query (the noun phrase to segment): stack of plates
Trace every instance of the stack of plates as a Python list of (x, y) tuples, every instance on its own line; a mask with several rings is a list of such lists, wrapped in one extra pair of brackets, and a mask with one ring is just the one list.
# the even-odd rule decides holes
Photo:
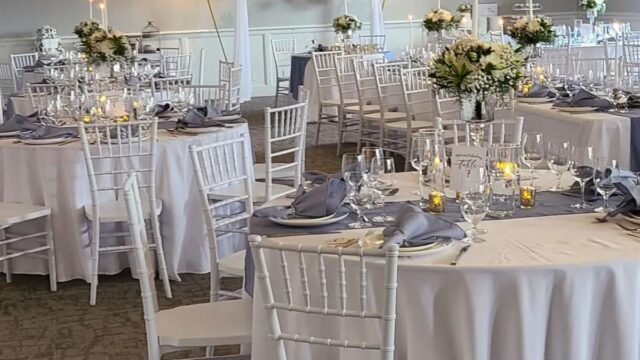
[(277, 224), (286, 226), (297, 227), (308, 227), (321, 226), (333, 224), (341, 221), (347, 217), (350, 213), (335, 213), (325, 217), (316, 218), (298, 217), (293, 217), (285, 219), (276, 218), (272, 217), (268, 219)]

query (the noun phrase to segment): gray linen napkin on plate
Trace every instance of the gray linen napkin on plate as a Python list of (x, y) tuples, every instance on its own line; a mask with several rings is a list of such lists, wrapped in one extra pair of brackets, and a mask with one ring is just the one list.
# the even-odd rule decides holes
[(555, 107), (596, 107), (602, 110), (608, 110), (613, 106), (609, 100), (600, 98), (597, 96), (583, 89), (580, 89), (575, 92), (570, 100), (568, 99), (557, 100), (554, 104)]
[(26, 117), (18, 114), (14, 114), (9, 121), (4, 123), (0, 124), (0, 133), (12, 132), (19, 131), (30, 131), (37, 130), (41, 125), (36, 117)]
[(630, 95), (627, 100), (627, 106), (631, 108), (640, 108), (640, 95), (639, 95), (633, 94), (635, 95)]
[(347, 194), (347, 187), (345, 182), (335, 179), (331, 179), (327, 182), (309, 191), (305, 191), (302, 186), (299, 187), (294, 200), (290, 207), (280, 206), (276, 206), (264, 208), (254, 211), (254, 216), (262, 217), (288, 218), (294, 215), (302, 217), (315, 218), (328, 216), (342, 210), (342, 206)]
[(36, 130), (26, 133), (19, 135), (19, 139), (31, 140), (40, 139), (44, 140), (45, 139), (70, 138), (75, 137), (78, 135), (76, 128), (66, 127), (62, 127), (42, 126)]
[(310, 170), (306, 171), (302, 174), (304, 180), (312, 183), (318, 185), (326, 183), (330, 178), (341, 180), (344, 178), (341, 170), (333, 174), (328, 174), (320, 170)]
[(165, 116), (172, 112), (174, 110), (173, 106), (169, 103), (164, 103), (166, 104), (156, 104), (154, 114), (157, 116)]
[(392, 244), (396, 244), (402, 247), (412, 247), (421, 246), (433, 243), (443, 239), (461, 240), (466, 237), (465, 231), (457, 225), (453, 223), (424, 212), (419, 208), (410, 204), (406, 204), (401, 207), (396, 216), (396, 224), (386, 227), (383, 232), (384, 238), (384, 243), (381, 248), (386, 249)]
[(221, 115), (221, 110), (214, 106), (204, 106), (202, 107), (197, 107), (188, 111), (184, 117), (178, 121), (178, 126), (191, 127), (199, 127), (218, 126), (222, 125), (222, 122), (212, 121), (208, 121), (206, 120)]
[(539, 98), (555, 98), (558, 96), (557, 92), (553, 89), (549, 87), (536, 83), (526, 94), (519, 92), (517, 94), (518, 97)]
[[(608, 217), (614, 217), (619, 214), (632, 213), (640, 211), (640, 186), (637, 181), (639, 180), (633, 172), (626, 170), (619, 170), (617, 175), (613, 177), (613, 182), (618, 190), (624, 198), (620, 203), (617, 208), (607, 214)], [(608, 169), (605, 171), (616, 171), (614, 170)]]

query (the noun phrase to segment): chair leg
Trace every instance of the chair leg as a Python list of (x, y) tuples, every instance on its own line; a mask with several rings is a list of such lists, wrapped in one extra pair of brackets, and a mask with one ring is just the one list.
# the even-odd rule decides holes
[(56, 271), (55, 252), (55, 248), (53, 238), (53, 232), (51, 220), (51, 215), (46, 217), (46, 231), (47, 233), (46, 238), (47, 246), (49, 247), (48, 254), (49, 275), (50, 285), (50, 291), (57, 291), (57, 276)]
[[(5, 273), (6, 281), (9, 284), (12, 280), (10, 263), (10, 259), (5, 259), (3, 262), (3, 272)], [(8, 245), (5, 245), (0, 247), (0, 257), (4, 257), (8, 255)], [(5, 233), (4, 229), (0, 229), (0, 240), (5, 240)]]
[(360, 116), (360, 126), (358, 131), (357, 142), (357, 148), (356, 152), (359, 153), (361, 152), (362, 144), (362, 139), (364, 131), (364, 122), (362, 114)]
[(280, 83), (281, 82), (277, 81), (275, 98), (274, 107), (278, 108), (278, 100), (280, 88)]
[(320, 131), (322, 119), (322, 107), (321, 105), (318, 114), (318, 116), (316, 128), (315, 141), (315, 147), (318, 147), (319, 143)]
[(92, 223), (91, 255), (92, 259), (90, 293), (90, 305), (95, 305), (97, 296), (98, 276), (99, 254), (100, 231), (100, 227), (99, 222), (94, 220)]
[(161, 280), (162, 280), (166, 298), (172, 298), (172, 295), (164, 253), (162, 239), (160, 229), (159, 221), (158, 217), (151, 214), (151, 223), (154, 241), (156, 248), (156, 254), (158, 262), (158, 270)]
[(342, 108), (338, 108), (338, 133), (337, 154), (338, 158), (341, 154), (343, 137), (344, 135), (344, 130), (345, 126), (346, 116), (343, 111)]

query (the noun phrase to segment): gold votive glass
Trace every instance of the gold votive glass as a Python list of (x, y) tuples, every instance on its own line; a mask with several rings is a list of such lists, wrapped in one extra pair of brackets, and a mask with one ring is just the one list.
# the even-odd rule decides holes
[(536, 204), (536, 191), (535, 187), (529, 186), (521, 186), (520, 189), (520, 204), (521, 208), (527, 209), (534, 208)]
[(445, 209), (445, 195), (440, 192), (434, 191), (429, 193), (428, 202), (428, 211), (437, 214), (444, 213)]

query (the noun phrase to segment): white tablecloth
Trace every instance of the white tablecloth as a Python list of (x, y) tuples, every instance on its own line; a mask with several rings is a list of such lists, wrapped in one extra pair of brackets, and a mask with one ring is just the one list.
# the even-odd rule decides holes
[(593, 146), (597, 154), (618, 160), (622, 167), (629, 167), (630, 153), (630, 118), (601, 112), (578, 114), (565, 113), (551, 108), (551, 104), (534, 105), (517, 103), (516, 108), (517, 115), (525, 116), (524, 131), (539, 131), (543, 133), (545, 140), (568, 141), (577, 146)]
[[(86, 231), (88, 224), (83, 211), (84, 206), (91, 203), (89, 183), (83, 156), (79, 142), (58, 146), (32, 146), (14, 143), (13, 139), (0, 140), (0, 197), (2, 201), (31, 203), (51, 207), (53, 211), (53, 228), (56, 251), (56, 261), (59, 281), (78, 279), (89, 280), (91, 259), (88, 235)], [(209, 273), (209, 254), (199, 196), (188, 150), (190, 144), (203, 144), (237, 137), (242, 134), (248, 138), (249, 130), (247, 124), (239, 124), (230, 129), (223, 129), (207, 135), (173, 137), (161, 129), (157, 149), (157, 193), (163, 204), (163, 210), (160, 218), (165, 254), (169, 273), (174, 279), (178, 273)], [(102, 254), (100, 260), (99, 273), (104, 274), (115, 274), (130, 266), (126, 256), (121, 254)], [(13, 268), (16, 273), (47, 274), (46, 262), (29, 258), (13, 259)], [(219, 253), (224, 256), (244, 248), (244, 241), (219, 241)], [(250, 145), (246, 150), (251, 153)]]
[[(399, 360), (421, 360), (425, 359), (452, 360), (638, 360), (640, 356), (640, 242), (612, 224), (595, 223), (593, 214), (584, 214), (483, 222), (481, 226), (488, 230), (485, 243), (473, 245), (456, 268), (448, 265), (459, 247), (428, 256), (401, 259), (399, 267), (395, 358)], [(283, 330), (309, 336), (372, 341), (379, 341), (381, 328), (377, 324), (357, 319), (333, 322), (334, 327), (319, 316), (306, 322), (286, 314), (281, 317)], [(262, 304), (261, 287), (257, 283), (254, 300), (252, 354), (265, 359), (273, 359), (274, 342), (268, 337), (266, 313)], [(324, 346), (292, 345), (287, 344), (288, 358), (303, 360), (312, 359), (374, 359), (373, 353), (331, 348)], [(275, 239), (283, 242), (322, 244), (341, 235), (307, 235)], [(371, 284), (381, 284), (383, 277), (383, 264), (373, 264), (367, 268)], [(330, 302), (337, 303), (338, 276), (333, 271), (328, 279)], [(312, 305), (319, 306), (317, 279), (310, 275)], [(350, 309), (358, 309), (358, 286), (349, 290)], [(382, 292), (370, 290), (368, 295), (373, 304), (381, 306)], [(299, 275), (297, 271), (290, 270), (292, 284), (299, 288)], [(346, 265), (352, 269), (357, 284), (358, 264), (348, 260)], [(547, 186), (553, 183), (547, 174), (538, 173), (545, 178), (537, 184)], [(268, 254), (267, 261), (279, 265), (278, 254)], [(285, 291), (277, 282), (273, 293), (281, 297)], [(334, 270), (338, 264), (325, 258), (327, 269)], [(347, 236), (362, 234), (362, 230), (349, 230), (342, 235)], [(273, 278), (282, 278), (277, 267), (272, 270)], [(310, 257), (306, 263), (307, 269), (316, 269)], [(291, 259), (289, 268), (297, 270), (297, 260)], [(403, 198), (413, 189), (403, 187)], [(572, 181), (566, 176), (565, 185)]]

